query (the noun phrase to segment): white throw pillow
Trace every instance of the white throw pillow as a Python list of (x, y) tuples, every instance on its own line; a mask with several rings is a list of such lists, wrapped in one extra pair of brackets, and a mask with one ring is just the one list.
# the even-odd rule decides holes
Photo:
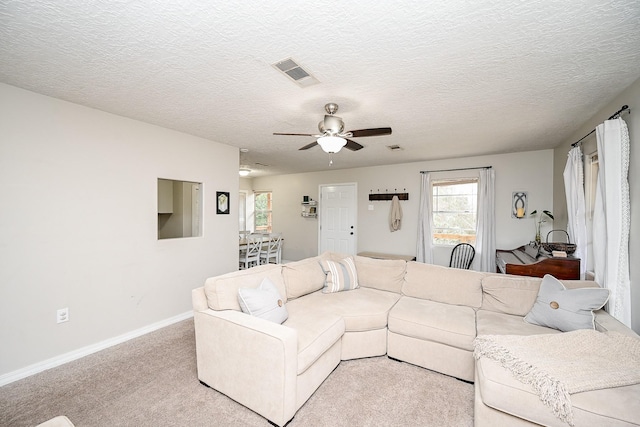
[(326, 275), (324, 286), (322, 293), (331, 293), (355, 289), (359, 287), (357, 272), (353, 258), (347, 257), (340, 261), (335, 261), (323, 259), (319, 262)]
[(238, 301), (242, 311), (248, 314), (281, 324), (288, 318), (288, 313), (282, 297), (277, 288), (269, 278), (265, 277), (258, 288), (240, 288), (238, 291)]
[(595, 317), (592, 311), (602, 308), (609, 298), (609, 290), (601, 288), (588, 288), (566, 289), (563, 284), (554, 277), (546, 274), (541, 282), (537, 298), (532, 308), (524, 319), (528, 323), (560, 330), (566, 332), (581, 329), (595, 329)]

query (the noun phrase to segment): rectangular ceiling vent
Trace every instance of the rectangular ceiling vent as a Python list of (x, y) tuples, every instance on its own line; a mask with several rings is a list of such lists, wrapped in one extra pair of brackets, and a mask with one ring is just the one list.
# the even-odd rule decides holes
[(391, 151), (395, 151), (404, 150), (398, 145), (390, 145), (386, 147)]
[(300, 65), (291, 58), (287, 58), (287, 59), (277, 62), (271, 65), (292, 80), (301, 87), (305, 87), (313, 85), (319, 83), (319, 81), (307, 71), (303, 69)]

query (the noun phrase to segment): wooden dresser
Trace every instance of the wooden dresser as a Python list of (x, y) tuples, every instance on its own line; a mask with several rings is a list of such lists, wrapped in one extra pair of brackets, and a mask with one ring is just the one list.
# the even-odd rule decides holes
[(542, 277), (546, 274), (550, 274), (558, 279), (573, 280), (580, 280), (580, 259), (573, 257), (553, 257), (536, 247), (529, 245), (524, 245), (520, 247), (512, 250), (496, 250), (496, 264), (498, 273), (519, 275), (537, 277)]

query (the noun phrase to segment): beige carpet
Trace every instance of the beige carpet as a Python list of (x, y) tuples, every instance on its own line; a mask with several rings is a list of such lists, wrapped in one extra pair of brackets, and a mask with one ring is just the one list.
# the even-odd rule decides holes
[[(269, 426), (265, 419), (216, 391), (200, 384), (196, 375), (195, 344), (192, 320), (186, 320), (114, 347), (0, 388), (0, 426), (32, 426), (58, 415), (67, 415), (77, 427), (89, 426)], [(342, 362), (297, 414), (289, 426), (473, 426), (473, 385), (431, 371), (383, 357)]]

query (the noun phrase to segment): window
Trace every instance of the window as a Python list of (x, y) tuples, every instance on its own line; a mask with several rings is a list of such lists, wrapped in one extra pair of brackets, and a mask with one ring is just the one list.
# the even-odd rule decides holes
[(255, 231), (259, 232), (272, 233), (272, 192), (255, 192)]
[(434, 180), (432, 184), (433, 245), (454, 245), (460, 243), (467, 243), (474, 244), (476, 237), (477, 215), (477, 201), (478, 179), (474, 178)]

